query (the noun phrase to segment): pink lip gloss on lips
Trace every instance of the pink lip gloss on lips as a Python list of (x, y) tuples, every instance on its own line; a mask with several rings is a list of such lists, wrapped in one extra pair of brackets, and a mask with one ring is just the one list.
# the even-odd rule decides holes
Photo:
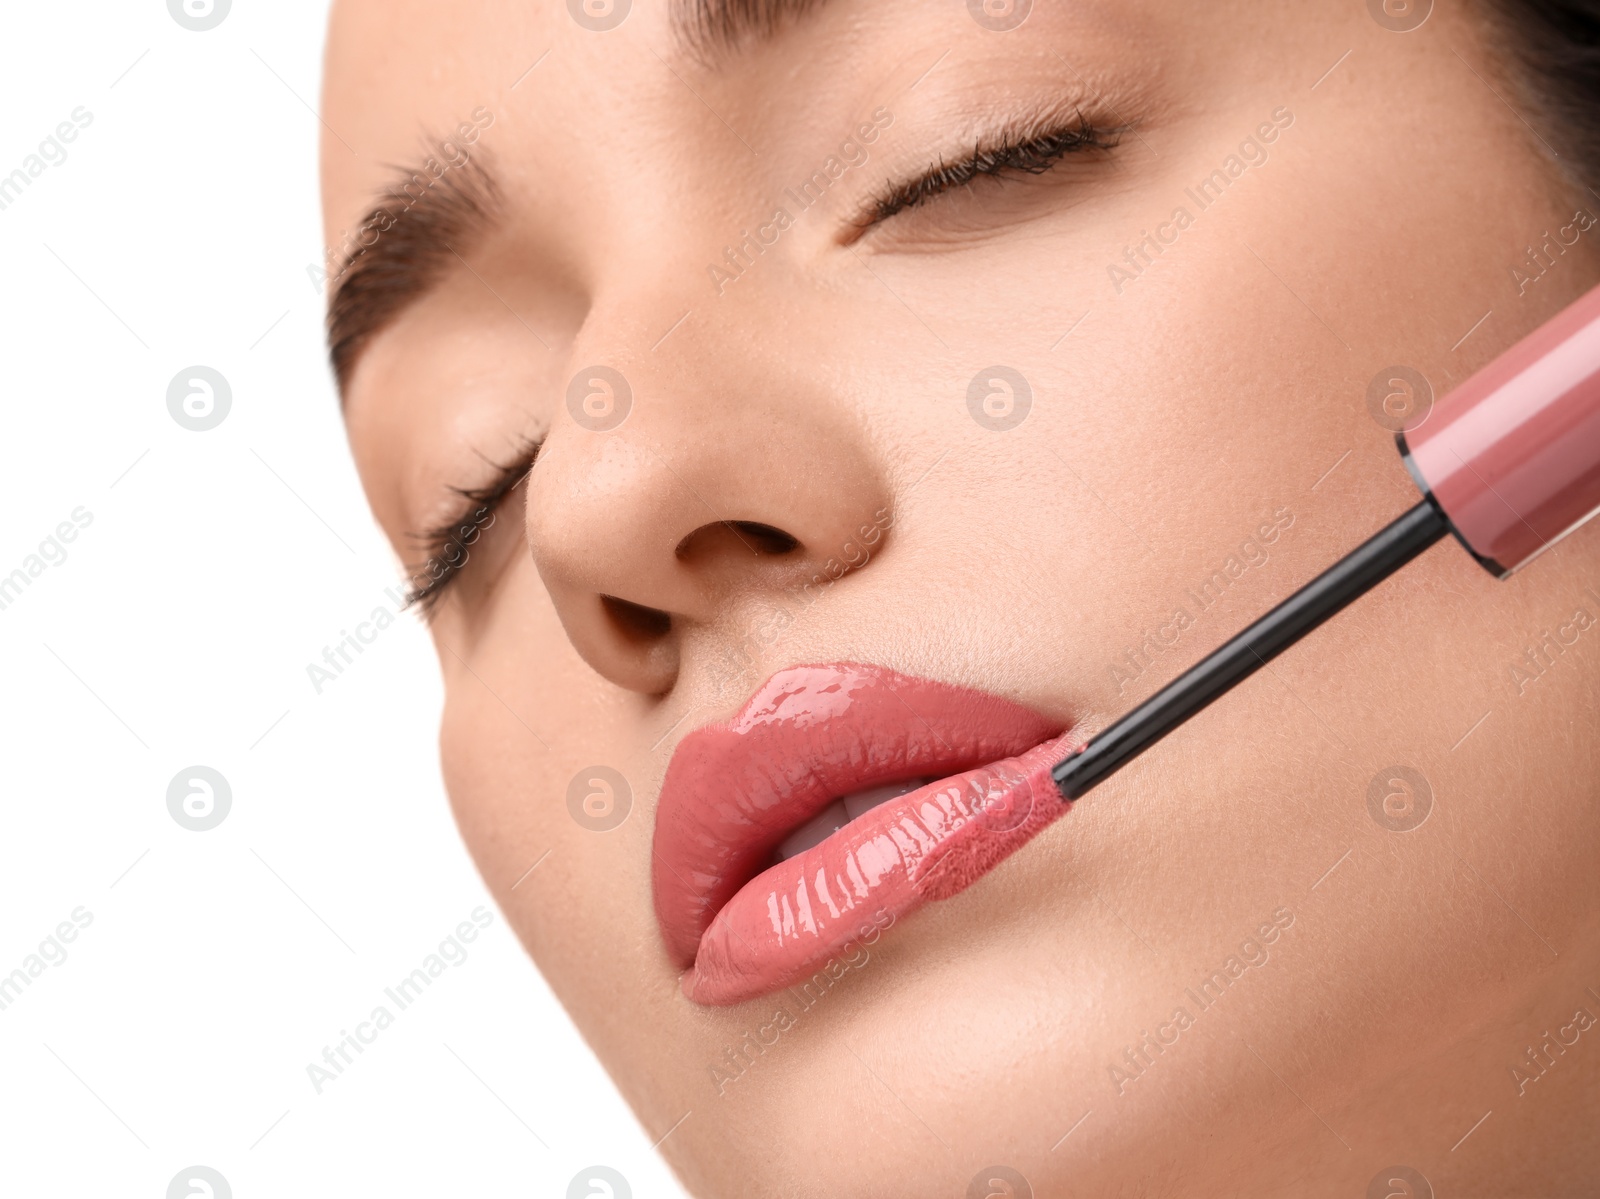
[(684, 994), (700, 1005), (746, 1001), (804, 978), (900, 917), (974, 884), (1064, 814), (1068, 801), (1075, 799), (1435, 543), (1453, 533), (1484, 567), (1504, 578), (1600, 511), (1600, 289), (1594, 290), (1455, 389), (1397, 446), (1424, 499), (1179, 678), (1062, 760), (1064, 725), (999, 697), (856, 663), (792, 667), (775, 674), (729, 722), (692, 732), (680, 743), (666, 774), (656, 816), (653, 891), (666, 949), (681, 968)]
[(773, 675), (729, 721), (695, 730), (679, 742), (657, 802), (652, 891), (665, 946), (683, 973), (684, 993), (699, 1004), (726, 1006), (778, 989), (852, 955), (860, 941), (935, 900), (951, 897), (977, 881), (1066, 812), (1049, 785), (1048, 767), (1061, 754), (1062, 723), (998, 696), (854, 662), (790, 667)]

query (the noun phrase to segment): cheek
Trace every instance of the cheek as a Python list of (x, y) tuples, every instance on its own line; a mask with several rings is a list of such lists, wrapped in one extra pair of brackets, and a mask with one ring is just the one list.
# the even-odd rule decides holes
[[(432, 628), (445, 686), (440, 729), (441, 766), (452, 809), (464, 840), (498, 901), (521, 901), (532, 879), (511, 890), (524, 871), (546, 850), (566, 849), (577, 829), (566, 810), (566, 783), (579, 769), (605, 761), (604, 737), (590, 713), (598, 683), (572, 652), (530, 563), (508, 568), (493, 593), (485, 596), (451, 595), (436, 613)], [(515, 514), (506, 512), (502, 524), (512, 525)]]
[[(519, 872), (515, 864), (526, 855), (530, 863), (542, 849), (541, 824), (550, 805), (547, 790), (549, 755), (519, 727), (516, 717), (488, 691), (497, 681), (477, 682), (470, 672), (452, 659), (450, 650), (441, 649), (447, 682), (440, 734), (441, 767), (453, 814), (468, 849), (497, 899), (503, 902)], [(522, 719), (537, 718), (533, 712)]]

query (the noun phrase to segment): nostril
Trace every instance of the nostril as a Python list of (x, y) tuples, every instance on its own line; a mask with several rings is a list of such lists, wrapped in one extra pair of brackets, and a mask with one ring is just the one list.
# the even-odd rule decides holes
[(783, 530), (763, 523), (751, 521), (721, 521), (700, 527), (683, 538), (675, 548), (675, 556), (682, 561), (708, 553), (714, 553), (717, 545), (759, 555), (782, 556), (800, 547), (799, 540)]
[(730, 528), (752, 541), (760, 552), (773, 555), (786, 554), (796, 549), (800, 544), (796, 538), (782, 530), (759, 522), (740, 521), (727, 522)]
[(636, 604), (613, 596), (603, 595), (600, 602), (617, 630), (629, 640), (640, 643), (659, 640), (671, 631), (671, 616), (666, 612)]

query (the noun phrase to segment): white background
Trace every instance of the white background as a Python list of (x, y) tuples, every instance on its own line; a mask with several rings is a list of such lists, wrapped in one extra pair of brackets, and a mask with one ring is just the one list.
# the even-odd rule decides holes
[[(80, 506), (93, 521), (0, 615), (5, 777), (0, 845), (0, 975), (10, 974), (78, 907), (93, 921), (0, 1015), (0, 1194), (161, 1198), (185, 1166), (216, 1168), (238, 1196), (564, 1196), (579, 1169), (600, 1162), (621, 1170), (637, 1197), (683, 1194), (489, 901), (450, 822), (436, 764), (437, 668), (422, 628), (404, 615), (318, 695), (305, 668), (386, 599), (399, 574), (357, 488), (321, 346), (322, 295), (306, 269), (322, 261), (316, 187), (317, 105), (325, 0), (239, 0), (214, 30), (183, 29), (160, 0), (11, 3), (0, 20), (0, 175), (10, 174), (80, 105), (94, 119), (0, 217), (0, 306), (5, 424), (0, 443), (0, 577), (19, 567)], [(316, 1094), (305, 1068), (370, 1010), (479, 904), (495, 912), (491, 928), (338, 1078)], [(196, 763), (218, 769), (232, 786), (232, 809), (216, 829), (193, 833), (168, 815), (168, 782)], [(193, 433), (168, 415), (168, 383), (197, 363), (219, 370), (232, 386), (232, 409), (216, 429)]]

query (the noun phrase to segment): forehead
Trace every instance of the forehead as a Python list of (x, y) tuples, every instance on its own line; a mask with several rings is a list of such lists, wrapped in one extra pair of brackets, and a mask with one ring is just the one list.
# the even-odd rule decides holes
[[(1059, 71), (1050, 29), (1111, 29), (1143, 5), (1103, 0), (1033, 6), (1028, 23), (1012, 35), (985, 30), (962, 0), (655, 0), (473, 0), (336, 0), (330, 25), (324, 92), (323, 182), (328, 245), (338, 247), (340, 231), (354, 228), (399, 168), (419, 161), (429, 137), (446, 137), (479, 108), (493, 113), (496, 128), (485, 144), (513, 185), (535, 191), (550, 172), (596, 162), (603, 173), (623, 154), (656, 161), (678, 155), (674, 188), (759, 171), (762, 139), (807, 125), (847, 128), (862, 103), (911, 86), (931, 66), (976, 53), (997, 57), (991, 80), (1009, 72), (1024, 47)], [(588, 15), (604, 4), (627, 14), (619, 25)], [(578, 197), (583, 178), (563, 178), (566, 195)]]
[[(383, 186), (425, 154), (429, 140), (448, 137), (476, 111), (488, 110), (502, 128), (537, 132), (537, 142), (548, 149), (624, 140), (628, 130), (659, 123), (667, 134), (675, 117), (728, 120), (703, 103), (706, 73), (726, 74), (727, 64), (781, 25), (824, 3), (820, 0), (557, 0), (534, 5), (517, 0), (480, 0), (468, 6), (451, 0), (336, 0), (330, 24), (324, 92), (323, 180), (329, 232), (354, 226)], [(497, 142), (527, 143), (527, 139), (495, 138)]]
[[(462, 8), (442, 0), (336, 0), (330, 21), (323, 99), (322, 172), (329, 246), (339, 245), (338, 230), (355, 227), (373, 198), (399, 169), (418, 160), (430, 138), (445, 136), (480, 106), (502, 115), (513, 106), (525, 112), (569, 108), (569, 97), (542, 94), (540, 67), (549, 65), (551, 55), (581, 55), (586, 48), (562, 27), (566, 8), (554, 4), (518, 5), (491, 0), (468, 17)], [(496, 36), (484, 36), (478, 26), (495, 29)], [(583, 115), (574, 103), (568, 116)]]

